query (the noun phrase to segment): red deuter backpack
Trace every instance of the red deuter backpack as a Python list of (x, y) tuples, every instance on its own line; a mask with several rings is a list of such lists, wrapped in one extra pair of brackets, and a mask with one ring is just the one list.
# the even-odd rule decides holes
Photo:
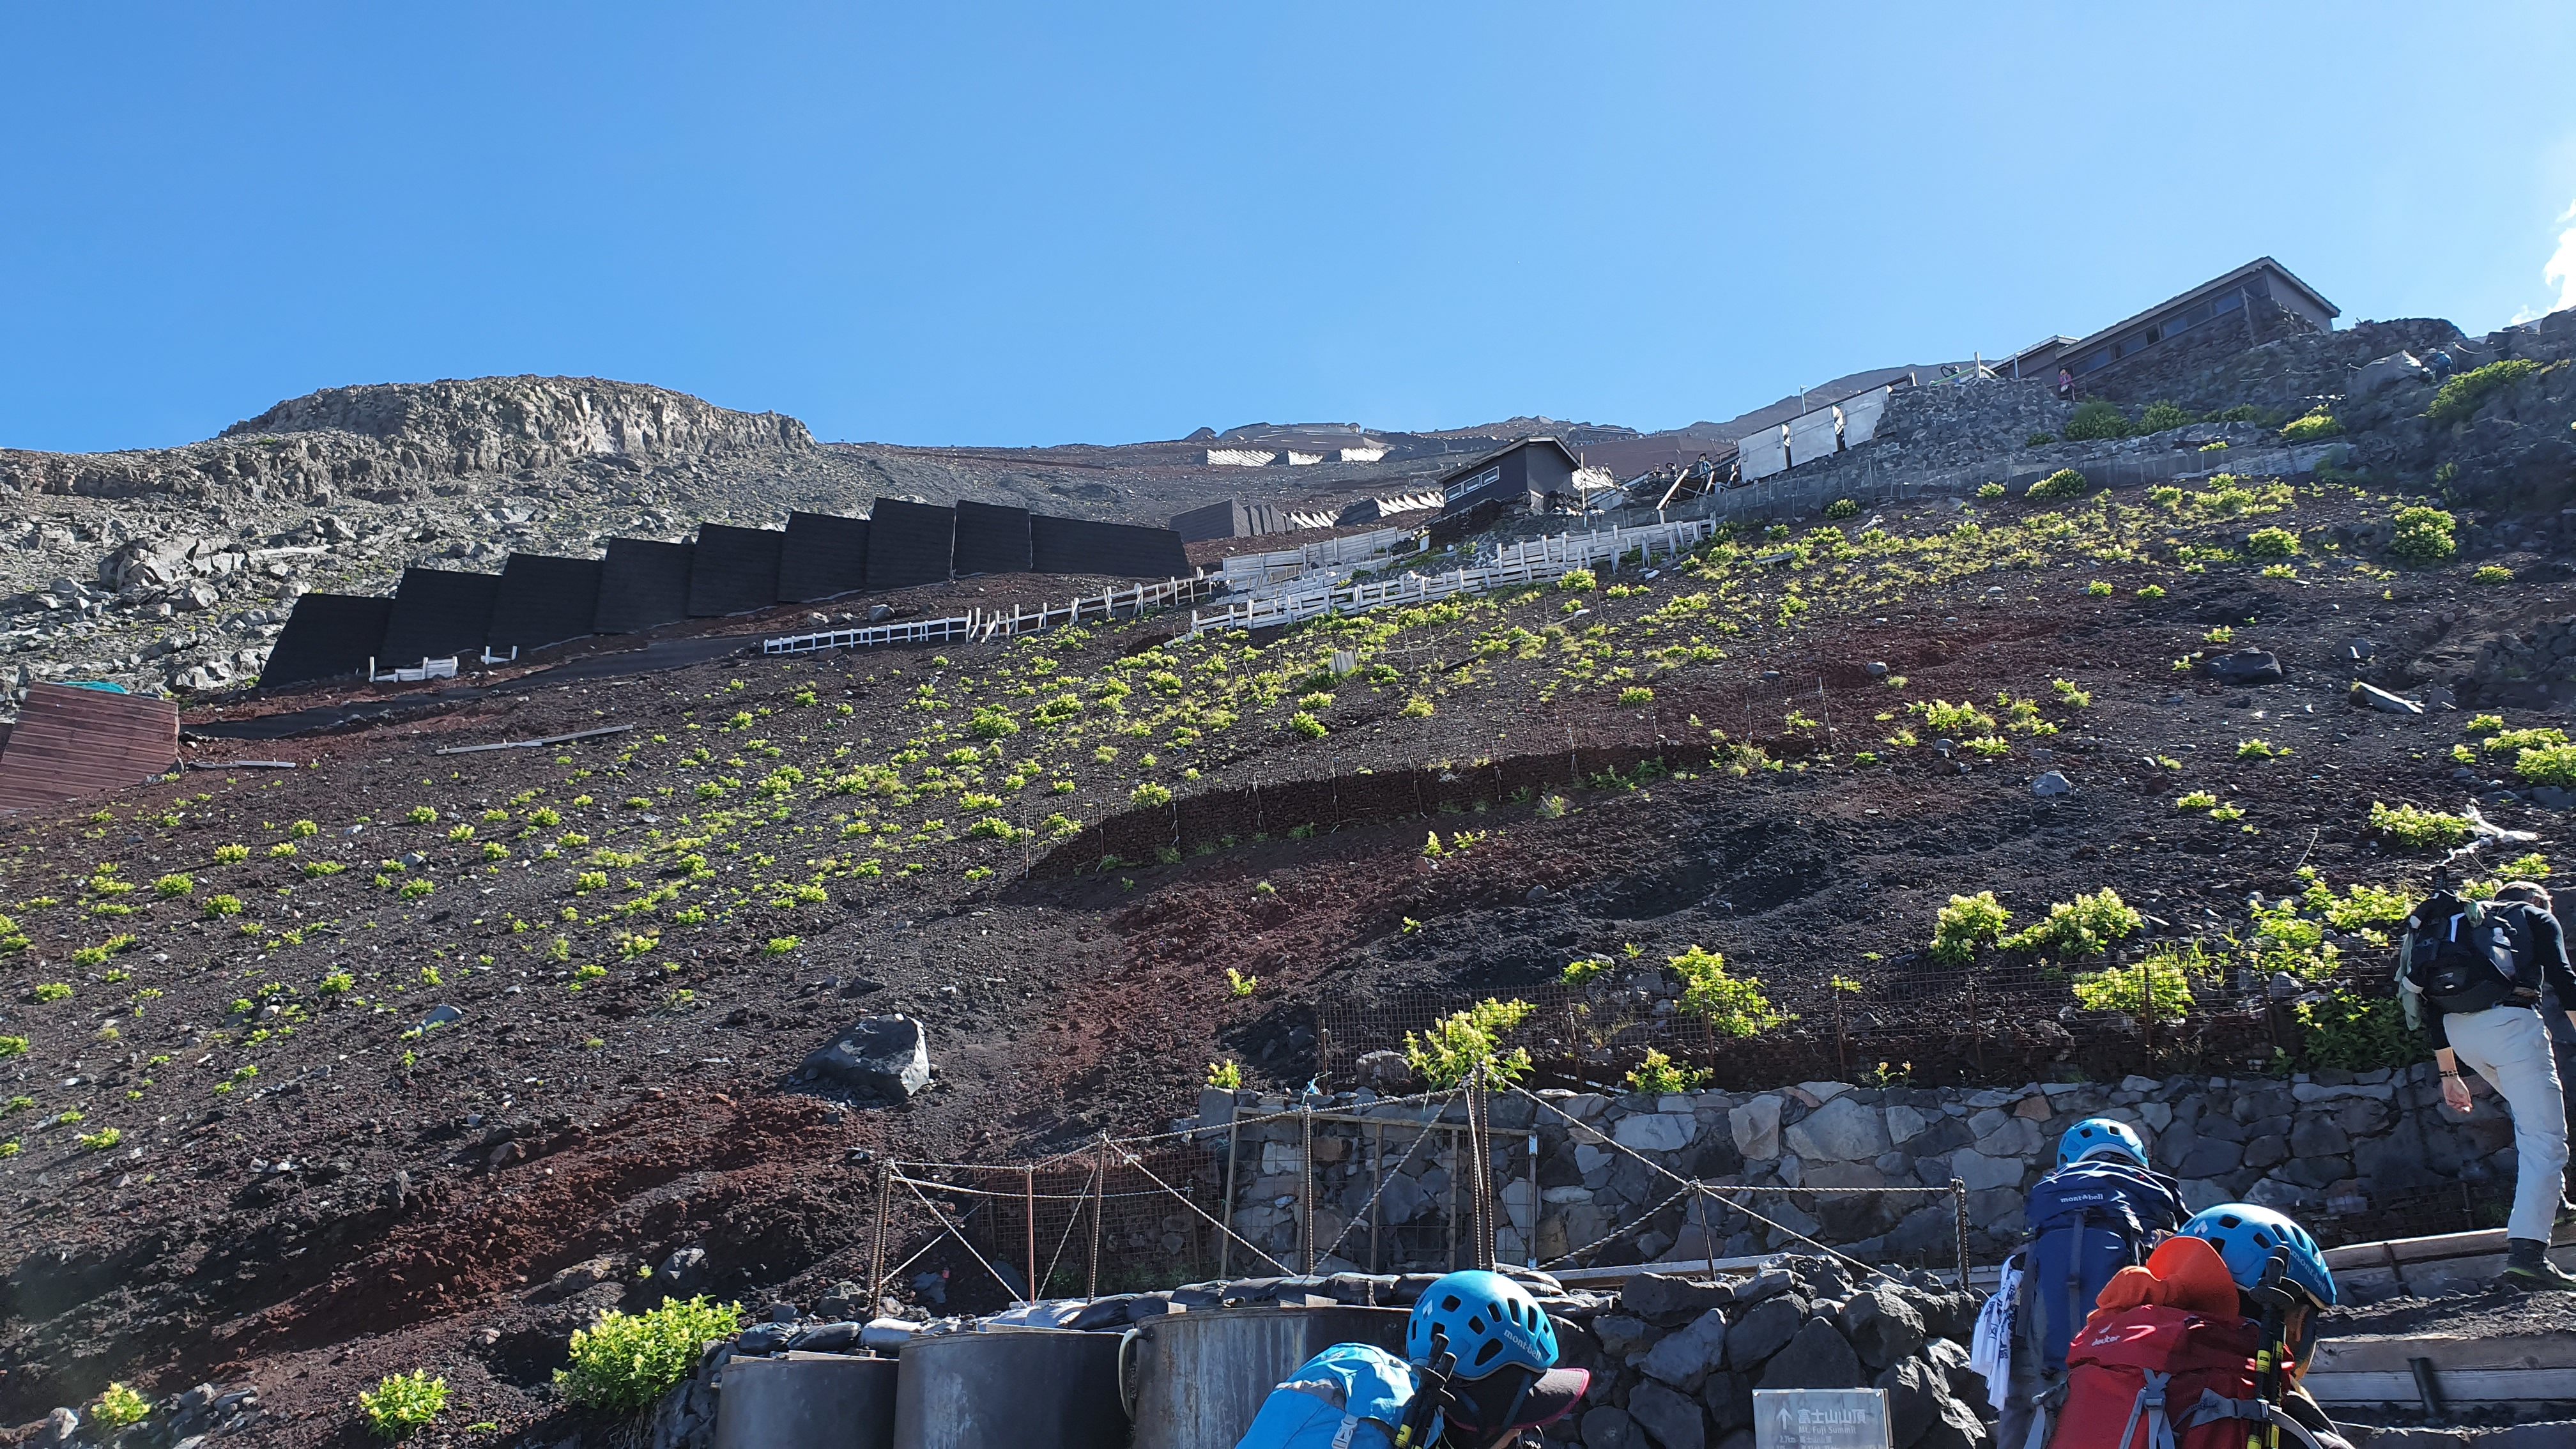
[(2127, 1309), (2096, 1311), (2070, 1346), (2065, 1397), (2047, 1449), (2245, 1449), (2249, 1430), (2264, 1421), (2265, 1411), (2259, 1399), (2256, 1360), (2262, 1332), (2258, 1323), (2240, 1318), (2215, 1318), (2177, 1308), (2150, 1304)]

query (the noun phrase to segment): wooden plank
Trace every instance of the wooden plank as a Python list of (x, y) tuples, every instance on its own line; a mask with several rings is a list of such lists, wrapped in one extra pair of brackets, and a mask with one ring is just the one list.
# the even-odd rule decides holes
[(2313, 1359), (2314, 1372), (2408, 1374), (2414, 1358), (2426, 1358), (2448, 1379), (2453, 1371), (2553, 1370), (2576, 1373), (2576, 1339), (2568, 1336), (2528, 1335), (2466, 1338), (2445, 1334), (2333, 1337), (2319, 1342)]
[[(2576, 1400), (2576, 1369), (2512, 1369), (2439, 1372), (2438, 1386), (2446, 1404), (2454, 1405)], [(2411, 1372), (2330, 1373), (2319, 1371), (2307, 1374), (2300, 1382), (2319, 1402), (2329, 1404), (2413, 1404), (2421, 1401)]]

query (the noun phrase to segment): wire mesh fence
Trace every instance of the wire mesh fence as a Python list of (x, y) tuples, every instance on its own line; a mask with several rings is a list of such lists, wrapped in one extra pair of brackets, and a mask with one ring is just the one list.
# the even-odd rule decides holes
[(2384, 983), (2348, 975), (2308, 980), (2285, 1000), (2267, 977), (2245, 968), (2204, 975), (2131, 964), (2074, 972), (2043, 965), (1950, 967), (1926, 960), (1895, 975), (1856, 980), (1825, 971), (1761, 974), (1761, 992), (1782, 1022), (1748, 1035), (1730, 1035), (1726, 1021), (1683, 1010), (1672, 984), (1542, 983), (1511, 987), (1328, 996), (1315, 1009), (1322, 1081), (1348, 1085), (1362, 1056), (1428, 1037), (1436, 1024), (1487, 999), (1525, 1002), (1531, 1008), (1499, 1045), (1529, 1052), (1537, 1085), (1616, 1091), (1649, 1049), (1708, 1073), (1711, 1084), (1736, 1090), (1821, 1079), (1916, 1085), (2018, 1082), (2050, 1078), (2071, 1067), (2096, 1080), (2180, 1071), (2273, 1072), (2308, 1049), (2298, 1001), (2338, 989), (2368, 1000)]
[(952, 1234), (1013, 1298), (1027, 1298), (1033, 1282), (1039, 1297), (1083, 1297), (1214, 1276), (1227, 1255), (1218, 1240), (1222, 1209), (1223, 1161), (1203, 1144), (1180, 1142), (1135, 1147), (1108, 1141), (1087, 1152), (1026, 1164), (888, 1164), (886, 1199), (892, 1216), (909, 1209), (926, 1210), (942, 1230)]

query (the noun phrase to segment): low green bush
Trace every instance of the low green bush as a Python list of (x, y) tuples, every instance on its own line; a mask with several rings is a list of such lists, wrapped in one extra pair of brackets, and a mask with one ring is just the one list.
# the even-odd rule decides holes
[(1938, 914), (1929, 953), (1937, 960), (1952, 965), (1963, 965), (1972, 960), (1978, 948), (1998, 942), (2011, 921), (2010, 909), (2002, 906), (1990, 889), (1971, 896), (1954, 894)]
[(2069, 441), (2088, 441), (2117, 439), (2129, 436), (2132, 430), (2129, 421), (2115, 404), (2099, 399), (2080, 404), (2063, 430), (2063, 436)]
[(2437, 564), (2454, 556), (2457, 552), (2456, 519), (2446, 510), (2420, 505), (2401, 508), (2394, 515), (2395, 532), (2389, 547), (2391, 553), (2402, 560), (2419, 565)]
[(695, 1369), (705, 1343), (732, 1335), (741, 1317), (739, 1303), (718, 1304), (699, 1296), (667, 1302), (643, 1313), (629, 1314), (614, 1310), (604, 1310), (589, 1328), (576, 1330), (569, 1339), (570, 1368), (555, 1371), (554, 1383), (570, 1402), (583, 1406), (630, 1414), (650, 1406)]
[(2252, 557), (2260, 559), (2284, 559), (2297, 555), (2301, 550), (2301, 542), (2297, 534), (2287, 529), (2271, 527), (2253, 531), (2248, 535), (2246, 552)]
[(1856, 516), (1859, 511), (1859, 505), (1854, 499), (1842, 498), (1834, 501), (1824, 509), (1824, 517), (1830, 520), (1839, 520)]
[(2191, 414), (2169, 401), (2158, 401), (2150, 404), (2143, 410), (2136, 424), (2135, 431), (2140, 434), (2149, 434), (2186, 426), (2193, 421)]
[(449, 1390), (443, 1377), (432, 1377), (423, 1369), (408, 1373), (385, 1376), (372, 1391), (360, 1391), (357, 1404), (371, 1432), (388, 1441), (406, 1439), (432, 1423), (445, 1408)]
[(1705, 1019), (1717, 1035), (1739, 1039), (1752, 1037), (1794, 1019), (1773, 1009), (1758, 978), (1735, 978), (1727, 970), (1722, 956), (1694, 945), (1680, 955), (1669, 958), (1667, 963), (1684, 985), (1678, 1008), (1682, 1014)]
[(1534, 1009), (1529, 1002), (1489, 999), (1439, 1020), (1421, 1037), (1407, 1031), (1404, 1042), (1406, 1060), (1431, 1088), (1444, 1089), (1459, 1085), (1481, 1067), (1503, 1081), (1514, 1081), (1528, 1074), (1532, 1065), (1526, 1048), (1516, 1047), (1507, 1053), (1500, 1051), (1500, 1038), (1520, 1025)]
[(2454, 846), (2468, 837), (2471, 827), (2466, 817), (2421, 809), (2408, 805), (2391, 807), (2374, 800), (2369, 815), (2369, 827), (2398, 843), (2415, 848)]
[(2134, 964), (2076, 976), (2070, 985), (2079, 1005), (2085, 1010), (2122, 1012), (2149, 1021), (2179, 1021), (2187, 1015), (2192, 1003), (2189, 975), (2182, 961), (2162, 952)]
[(2111, 945), (2143, 929), (2145, 921), (2140, 913), (2126, 904), (2115, 890), (2106, 888), (2098, 892), (2078, 895), (2072, 902), (2054, 903), (2046, 919), (2000, 942), (2004, 949), (2030, 951), (2054, 960), (2071, 961), (2102, 955)]
[(2492, 393), (2540, 370), (2541, 364), (2528, 359), (2509, 359), (2492, 363), (2458, 374), (2441, 385), (2425, 415), (2438, 427), (2465, 421), (2474, 415)]
[(2083, 473), (2070, 467), (2056, 471), (2035, 483), (2027, 491), (2026, 496), (2033, 499), (2052, 500), (2078, 498), (2092, 492), (2092, 486)]
[(2334, 436), (2343, 432), (2342, 423), (2329, 411), (2320, 405), (2308, 413), (2291, 421), (2280, 429), (2280, 436), (2291, 442), (2311, 441), (2320, 438)]

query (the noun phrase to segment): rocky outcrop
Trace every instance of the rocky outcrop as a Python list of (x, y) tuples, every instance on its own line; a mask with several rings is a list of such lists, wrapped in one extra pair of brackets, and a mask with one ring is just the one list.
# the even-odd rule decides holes
[(461, 481), (498, 478), (590, 459), (638, 473), (657, 463), (747, 453), (809, 455), (817, 447), (802, 422), (776, 413), (741, 413), (660, 388), (596, 379), (513, 377), (328, 389), (284, 402), (208, 441), (175, 449), (79, 455), (0, 451), (0, 484), (25, 492), (115, 498), (162, 496), (191, 500), (326, 502), (339, 493), (388, 502)]

